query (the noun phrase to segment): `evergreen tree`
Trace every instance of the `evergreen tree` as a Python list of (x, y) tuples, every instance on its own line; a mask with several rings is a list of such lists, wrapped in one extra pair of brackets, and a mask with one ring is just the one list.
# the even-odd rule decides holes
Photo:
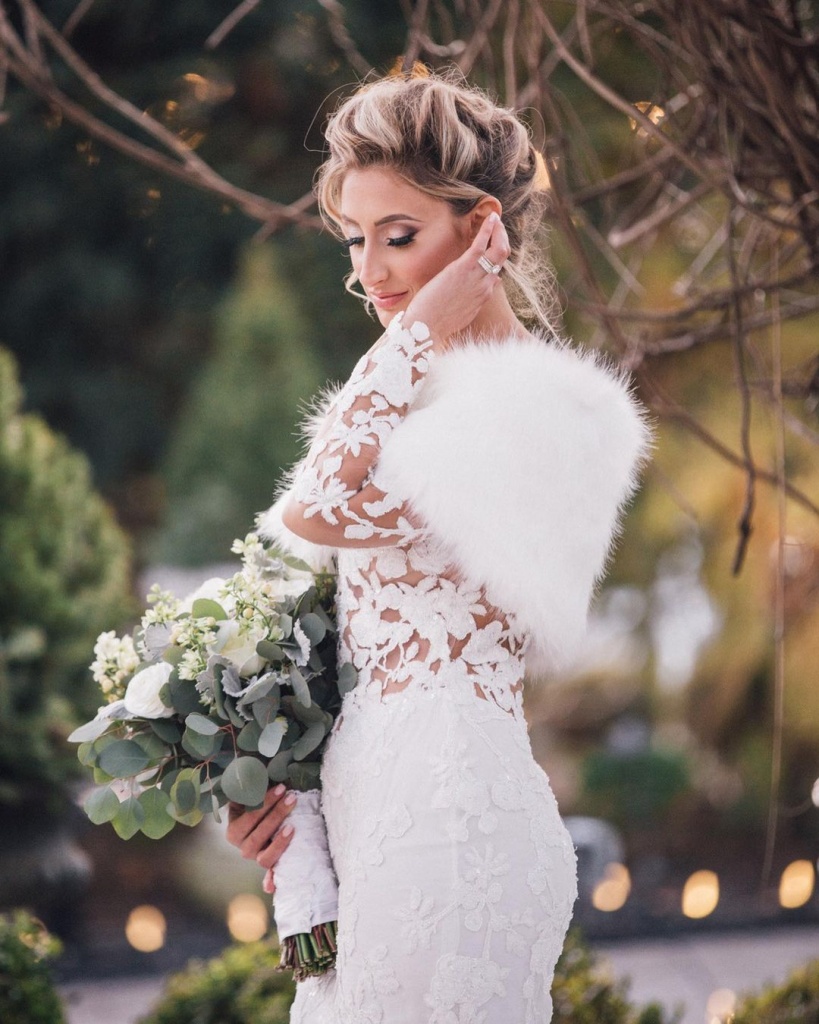
[(167, 518), (153, 553), (161, 560), (178, 564), (198, 564), (225, 559), (233, 538), (251, 530), (255, 514), (269, 504), (279, 473), (297, 458), (300, 447), (296, 430), (300, 403), (311, 396), (323, 379), (301, 314), (280, 273), (276, 252), (272, 245), (251, 245), (245, 250), (236, 285), (228, 294), (216, 313), (214, 351), (194, 381), (164, 466), (168, 497)]

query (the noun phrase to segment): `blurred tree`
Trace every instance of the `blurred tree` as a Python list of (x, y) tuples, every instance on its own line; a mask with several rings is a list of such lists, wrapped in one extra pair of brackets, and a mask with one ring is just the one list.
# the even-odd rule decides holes
[(77, 756), (61, 742), (75, 723), (97, 707), (99, 696), (87, 670), (89, 652), (100, 631), (120, 625), (130, 610), (130, 547), (108, 507), (92, 489), (87, 459), (50, 430), (38, 416), (19, 414), (21, 396), (12, 356), (0, 348), (0, 810), (23, 805), (32, 798), (61, 806), (66, 798), (64, 785)]
[(154, 553), (158, 560), (180, 564), (197, 564), (224, 559), (235, 536), (242, 536), (253, 527), (254, 515), (270, 504), (274, 486), (283, 469), (296, 461), (300, 448), (294, 425), (299, 417), (299, 403), (324, 381), (309, 341), (306, 323), (280, 273), (281, 259), (272, 245), (246, 247), (236, 283), (215, 311), (215, 342), (212, 354), (199, 371), (179, 419), (163, 469), (168, 483), (168, 515)]

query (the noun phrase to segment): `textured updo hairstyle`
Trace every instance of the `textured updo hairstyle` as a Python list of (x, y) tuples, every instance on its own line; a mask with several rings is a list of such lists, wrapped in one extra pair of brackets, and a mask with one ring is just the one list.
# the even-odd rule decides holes
[[(543, 162), (530, 140), (528, 131), (511, 110), (498, 106), (480, 91), (449, 74), (433, 74), (394, 75), (368, 83), (341, 103), (329, 120), (325, 133), (330, 154), (317, 173), (316, 190), (322, 215), (335, 234), (339, 234), (340, 196), (344, 177), (350, 170), (385, 166), (429, 196), (448, 202), (457, 216), (469, 213), (484, 195), (499, 199), (512, 253), (504, 265), (504, 281), (511, 304), (521, 318), (537, 321), (554, 334), (551, 315), (554, 304), (552, 272), (538, 235), (546, 201), (547, 176)], [(346, 279), (347, 290), (352, 291), (358, 280), (353, 272)]]

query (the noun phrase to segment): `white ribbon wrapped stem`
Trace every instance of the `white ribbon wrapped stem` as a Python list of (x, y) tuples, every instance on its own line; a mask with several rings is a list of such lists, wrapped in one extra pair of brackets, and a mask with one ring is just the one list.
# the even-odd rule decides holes
[(275, 881), (274, 916), (280, 941), (297, 934), (310, 932), (315, 925), (336, 921), (338, 917), (338, 886), (329, 851), (325, 822), (320, 807), (320, 790), (298, 791), (298, 800), (287, 819), (294, 829), (292, 840), (275, 866)]

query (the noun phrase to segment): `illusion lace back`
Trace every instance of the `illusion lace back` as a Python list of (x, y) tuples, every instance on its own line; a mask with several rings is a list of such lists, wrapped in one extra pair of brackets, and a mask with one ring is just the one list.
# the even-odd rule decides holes
[[(576, 895), (574, 851), (546, 777), (533, 758), (522, 710), (523, 657), (528, 640), (501, 610), (491, 606), (482, 590), (464, 584), (435, 541), (434, 524), (416, 524), (400, 496), (384, 494), (373, 482), (374, 459), (392, 429), (418, 400), (432, 356), (427, 329), (416, 323), (407, 331), (397, 317), (379, 343), (363, 358), (335, 400), (291, 490), (307, 517), (318, 515), (344, 535), (338, 558), (338, 609), (341, 663), (352, 662), (358, 673), (357, 687), (346, 695), (324, 757), (322, 805), (340, 890), (337, 970), (299, 984), (290, 1019), (295, 1024), (546, 1024), (551, 1018), (550, 986)], [(366, 453), (371, 469), (362, 474), (361, 453)]]

